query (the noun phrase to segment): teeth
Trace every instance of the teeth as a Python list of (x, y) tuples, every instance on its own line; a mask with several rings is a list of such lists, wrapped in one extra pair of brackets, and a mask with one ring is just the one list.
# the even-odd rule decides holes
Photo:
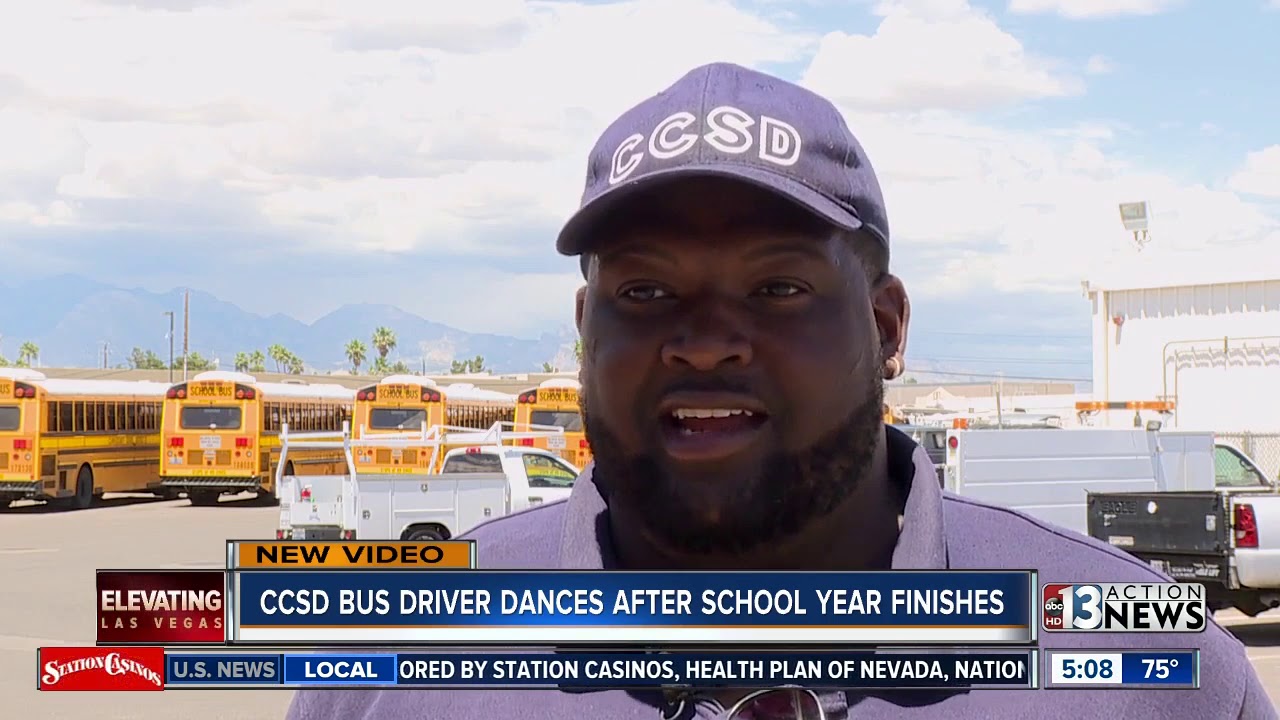
[(671, 415), (677, 419), (692, 418), (721, 418), (739, 415), (753, 416), (752, 412), (748, 410), (735, 408), (716, 408), (712, 409), (696, 408), (680, 408), (672, 411)]

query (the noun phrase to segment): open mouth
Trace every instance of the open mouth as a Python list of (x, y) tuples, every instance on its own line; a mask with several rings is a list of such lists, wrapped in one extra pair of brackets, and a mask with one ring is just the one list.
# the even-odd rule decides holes
[(768, 416), (761, 408), (749, 408), (726, 404), (718, 406), (674, 406), (666, 409), (662, 417), (663, 435), (668, 454), (677, 459), (688, 460), (709, 460), (728, 456), (746, 449), (756, 438), (761, 429), (768, 421)]
[(668, 413), (666, 418), (673, 431), (685, 436), (704, 433), (738, 432), (757, 428), (766, 420), (765, 416), (743, 408), (677, 408)]

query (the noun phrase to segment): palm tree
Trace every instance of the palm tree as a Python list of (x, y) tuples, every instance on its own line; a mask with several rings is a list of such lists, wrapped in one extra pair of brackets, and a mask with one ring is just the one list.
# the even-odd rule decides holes
[(25, 367), (30, 366), (38, 360), (40, 350), (37, 344), (27, 341), (22, 343), (19, 349), (17, 360), (17, 365)]
[(243, 352), (236, 352), (234, 362), (235, 371), (240, 372), (248, 372), (250, 362), (248, 353)]
[(371, 340), (373, 346), (377, 351), (379, 356), (385, 363), (388, 353), (397, 346), (397, 338), (395, 332), (384, 326), (380, 326), (374, 330)]
[(261, 372), (265, 371), (265, 366), (266, 358), (263, 352), (255, 349), (249, 356), (249, 372)]
[(289, 351), (280, 344), (271, 344), (267, 350), (267, 355), (276, 363), (276, 372), (283, 372), (286, 365)]
[(345, 354), (351, 364), (353, 374), (358, 374), (360, 367), (367, 358), (367, 349), (363, 342), (358, 339), (353, 339), (347, 343), (345, 350)]

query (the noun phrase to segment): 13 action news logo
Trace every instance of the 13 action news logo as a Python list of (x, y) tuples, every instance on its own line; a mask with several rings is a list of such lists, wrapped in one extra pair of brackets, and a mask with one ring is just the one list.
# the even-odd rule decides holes
[(38, 689), (42, 691), (159, 691), (164, 689), (164, 648), (137, 647), (123, 648), (101, 647), (74, 647), (70, 648), (40, 648), (38, 652)]
[(1205, 630), (1208, 611), (1203, 585), (1188, 583), (1092, 583), (1088, 584), (1045, 584), (1042, 593), (1042, 626), (1049, 631), (1100, 632), (1201, 632)]

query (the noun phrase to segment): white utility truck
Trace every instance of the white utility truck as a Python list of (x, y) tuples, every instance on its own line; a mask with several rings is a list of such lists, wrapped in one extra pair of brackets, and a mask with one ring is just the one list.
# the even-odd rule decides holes
[[(287, 426), (281, 430), (281, 469), (291, 448), (342, 448), (348, 469), (345, 475), (291, 476), (278, 472), (276, 487), (280, 510), (277, 539), (443, 540), (458, 536), (485, 521), (538, 505), (566, 499), (580, 470), (548, 450), (504, 444), (509, 441), (564, 433), (561, 428), (542, 428), (519, 432), (503, 429), (512, 423), (497, 423), (487, 430), (446, 426), (425, 427), (422, 432), (352, 438), (347, 427), (339, 437), (332, 434), (289, 434)], [(358, 474), (352, 453), (363, 448), (439, 452), (444, 447), (456, 447), (445, 454), (440, 473)]]
[(958, 495), (1018, 510), (1044, 521), (1083, 534), (1088, 534), (1089, 494), (1095, 492), (1151, 492), (1212, 490), (1214, 486), (1214, 437), (1212, 433), (1164, 432), (1141, 429), (969, 429), (948, 431), (944, 488)]

